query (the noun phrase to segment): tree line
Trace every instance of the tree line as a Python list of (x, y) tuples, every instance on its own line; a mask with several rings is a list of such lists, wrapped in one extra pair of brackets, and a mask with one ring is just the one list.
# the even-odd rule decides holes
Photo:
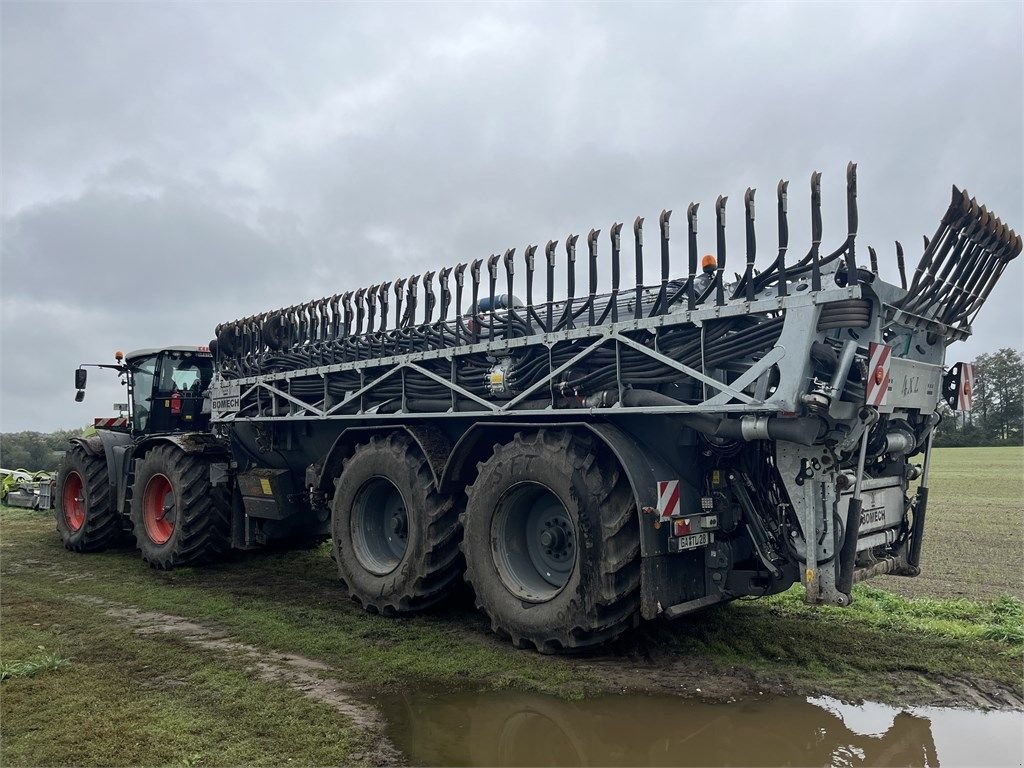
[[(972, 411), (968, 413), (952, 411), (944, 402), (939, 408), (943, 418), (936, 431), (935, 445), (942, 446), (1024, 445), (1024, 352), (1010, 348), (1004, 348), (992, 353), (979, 355), (973, 362), (975, 373)], [(31, 471), (55, 471), (71, 437), (81, 434), (81, 430), (65, 430), (48, 433), (30, 431), (0, 434), (0, 466), (9, 469), (25, 469)]]

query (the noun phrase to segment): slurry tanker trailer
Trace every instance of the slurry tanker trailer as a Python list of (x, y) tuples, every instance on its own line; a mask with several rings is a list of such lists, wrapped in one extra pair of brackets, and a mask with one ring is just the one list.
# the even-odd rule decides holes
[[(684, 226), (685, 271), (670, 259), (670, 211), (662, 211), (653, 235), (660, 271), (646, 280), (644, 218), (589, 235), (515, 250), (220, 324), (208, 347), (147, 348), (118, 358), (113, 366), (128, 387), (127, 416), (98, 420), (96, 435), (75, 439), (60, 472), (55, 518), (64, 542), (73, 551), (99, 550), (132, 534), (144, 559), (158, 569), (207, 561), (228, 550), (331, 540), (342, 589), (367, 610), (393, 616), (428, 609), (465, 578), (495, 630), (517, 645), (552, 652), (601, 644), (646, 619), (678, 617), (737, 597), (775, 594), (801, 581), (809, 603), (849, 605), (853, 583), (881, 574), (918, 575), (925, 527), (932, 439), (942, 400), (955, 410), (970, 407), (972, 367), (946, 364), (946, 346), (971, 334), (971, 324), (1006, 267), (1021, 252), (1021, 237), (955, 186), (950, 204), (910, 275), (897, 242), (898, 285), (880, 279), (876, 251), (857, 252), (857, 168), (850, 163), (846, 177), (847, 233), (823, 251), (820, 173), (810, 179), (810, 241), (793, 254), (787, 209), (788, 183), (778, 183), (774, 213), (778, 241), (758, 268), (753, 189), (742, 200), (745, 247), (738, 271), (727, 263), (725, 196), (712, 209), (714, 249), (698, 243), (698, 204), (688, 206)], [(632, 259), (635, 284), (621, 284), (622, 259)], [(79, 400), (85, 394), (85, 366), (75, 372)]]

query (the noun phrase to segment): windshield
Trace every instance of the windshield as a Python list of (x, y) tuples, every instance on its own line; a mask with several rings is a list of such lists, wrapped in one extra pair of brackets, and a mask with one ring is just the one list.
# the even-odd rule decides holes
[(133, 429), (140, 432), (145, 431), (148, 423), (151, 406), (150, 400), (153, 390), (153, 385), (156, 368), (156, 356), (132, 361), (132, 365), (135, 366), (132, 375), (132, 417)]
[(188, 353), (172, 352), (164, 352), (160, 367), (160, 374), (157, 391), (162, 394), (171, 393), (176, 391), (183, 394), (200, 395), (208, 386), (212, 379), (213, 369), (212, 358), (205, 357), (201, 358)]

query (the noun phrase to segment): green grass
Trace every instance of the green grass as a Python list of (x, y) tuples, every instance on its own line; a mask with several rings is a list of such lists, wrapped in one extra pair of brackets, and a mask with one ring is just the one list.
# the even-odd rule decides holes
[(59, 764), (323, 764), (373, 761), (364, 734), (334, 710), (303, 697), (300, 691), (255, 677), (245, 659), (201, 648), (174, 633), (142, 635), (106, 611), (110, 603), (182, 616), (261, 649), (303, 655), (330, 665), (327, 673), (366, 697), (417, 688), (440, 690), (509, 688), (578, 697), (614, 690), (692, 690), (723, 697), (749, 692), (814, 693), (906, 703), (950, 700), (952, 679), (993, 695), (1008, 690), (1020, 698), (1024, 624), (1021, 564), (1021, 449), (948, 449), (937, 452), (922, 578), (887, 579), (856, 587), (854, 605), (846, 609), (805, 606), (799, 588), (771, 598), (736, 602), (670, 623), (652, 622), (600, 654), (566, 658), (517, 651), (489, 633), (486, 619), (458, 599), (420, 618), (389, 619), (364, 613), (342, 595), (327, 550), (242, 556), (205, 568), (158, 572), (145, 567), (132, 549), (89, 555), (71, 554), (60, 545), (51, 517), (27, 510), (0, 509), (0, 717), (3, 727), (0, 761), (12, 765)]

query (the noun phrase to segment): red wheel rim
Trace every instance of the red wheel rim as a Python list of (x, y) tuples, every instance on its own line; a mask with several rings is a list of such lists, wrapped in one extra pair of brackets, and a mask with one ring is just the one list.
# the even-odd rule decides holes
[(144, 491), (143, 504), (143, 515), (147, 536), (154, 544), (163, 544), (167, 542), (173, 533), (176, 515), (173, 488), (168, 478), (162, 474), (155, 474), (149, 480)]
[(62, 497), (62, 508), (65, 521), (68, 527), (73, 533), (81, 529), (85, 522), (86, 514), (86, 508), (83, 490), (84, 484), (81, 475), (76, 471), (70, 471), (65, 478)]

